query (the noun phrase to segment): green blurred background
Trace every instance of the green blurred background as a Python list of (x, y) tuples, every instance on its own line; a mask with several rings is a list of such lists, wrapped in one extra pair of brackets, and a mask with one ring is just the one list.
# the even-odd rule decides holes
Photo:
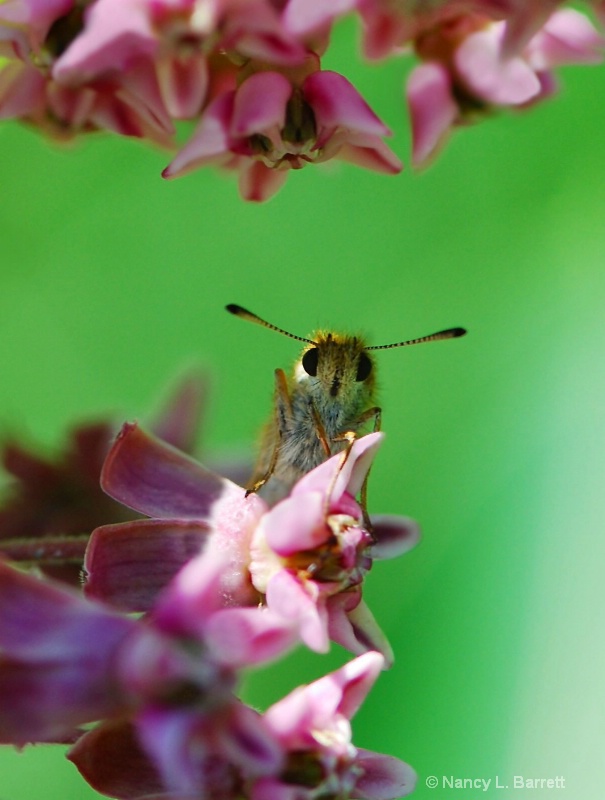
[[(397, 652), (396, 666), (382, 677), (354, 724), (357, 745), (398, 755), (419, 771), (418, 798), (543, 797), (596, 800), (604, 797), (605, 649), (603, 642), (605, 445), (603, 406), (605, 158), (603, 115), (605, 69), (577, 68), (564, 71), (561, 95), (526, 114), (503, 116), (455, 135), (438, 161), (426, 173), (387, 178), (336, 163), (291, 174), (284, 190), (265, 206), (244, 205), (232, 180), (206, 170), (167, 184), (158, 177), (167, 156), (137, 143), (99, 135), (71, 148), (54, 148), (33, 132), (10, 123), (0, 129), (2, 172), (0, 307), (0, 428), (52, 449), (71, 423), (110, 412), (127, 418), (146, 415), (181, 366), (201, 361), (213, 376), (213, 391), (203, 439), (204, 453), (225, 449), (248, 451), (270, 407), (273, 369), (288, 366), (298, 354), (296, 343), (233, 319), (222, 308), (233, 301), (302, 336), (319, 326), (364, 332), (374, 344), (396, 341), (458, 324), (470, 329), (466, 339), (378, 354), (386, 440), (372, 475), (370, 510), (406, 514), (421, 520), (424, 540), (416, 550), (397, 561), (375, 564), (365, 595)], [(19, 752), (0, 750), (0, 800), (76, 799), (96, 797), (56, 749), (40, 747)], [(351, 58), (356, 26), (341, 25), (324, 65), (344, 71), (395, 132), (393, 147), (409, 161), (409, 138), (401, 91), (407, 60), (370, 68)], [(262, 706), (347, 660), (338, 648), (322, 659), (300, 651), (285, 662), (250, 677), (245, 697)], [(512, 776), (565, 778), (566, 790), (495, 790), (495, 777), (512, 785)], [(425, 787), (429, 775), (493, 779), (489, 792)]]

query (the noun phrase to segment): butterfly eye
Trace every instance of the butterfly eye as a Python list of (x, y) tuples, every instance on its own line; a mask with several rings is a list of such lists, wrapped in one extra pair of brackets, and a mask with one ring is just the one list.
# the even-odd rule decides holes
[(318, 351), (316, 347), (313, 347), (305, 352), (302, 357), (302, 365), (306, 373), (310, 376), (314, 377), (317, 375), (318, 361)]
[(369, 357), (366, 353), (362, 352), (360, 355), (357, 368), (356, 381), (361, 382), (365, 381), (369, 376), (371, 372), (372, 368), (372, 363)]

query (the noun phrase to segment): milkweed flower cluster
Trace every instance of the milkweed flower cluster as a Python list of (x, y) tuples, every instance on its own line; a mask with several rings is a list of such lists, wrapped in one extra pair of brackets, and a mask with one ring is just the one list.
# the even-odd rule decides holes
[[(195, 120), (197, 127), (163, 172), (166, 179), (212, 163), (238, 174), (241, 196), (254, 201), (266, 200), (282, 186), (290, 170), (336, 158), (386, 174), (399, 173), (403, 164), (383, 139), (391, 133), (347, 78), (322, 66), (334, 23), (345, 14), (355, 14), (361, 23), (363, 57), (380, 61), (406, 52), (416, 58), (406, 89), (411, 120), (414, 164), (424, 165), (436, 152), (452, 128), (476, 120), (502, 107), (524, 108), (554, 93), (553, 69), (563, 64), (601, 62), (604, 40), (587, 16), (557, 0), (344, 0), (5, 0), (0, 5), (0, 118), (19, 118), (60, 139), (100, 129), (141, 138), (176, 150), (175, 120)], [(603, 20), (602, 1), (585, 3)]]
[[(363, 582), (374, 560), (404, 553), (419, 540), (415, 522), (399, 516), (372, 516), (371, 531), (356, 498), (384, 435), (373, 433), (354, 442), (346, 459), (340, 453), (303, 477), (283, 500), (270, 507), (264, 500), (200, 464), (189, 455), (132, 422), (124, 425), (105, 458), (100, 480), (106, 494), (132, 511), (132, 518), (98, 527), (92, 532), (85, 554), (83, 591), (0, 564), (0, 743), (22, 746), (34, 742), (70, 744), (68, 757), (97, 791), (118, 799), (213, 800), (311, 800), (320, 796), (393, 800), (414, 790), (415, 772), (400, 759), (354, 746), (350, 721), (378, 676), (392, 662), (392, 650), (362, 598)], [(356, 656), (337, 671), (297, 689), (262, 712), (245, 704), (237, 695), (238, 678), (247, 667), (259, 668), (301, 644), (323, 653), (336, 641)]]

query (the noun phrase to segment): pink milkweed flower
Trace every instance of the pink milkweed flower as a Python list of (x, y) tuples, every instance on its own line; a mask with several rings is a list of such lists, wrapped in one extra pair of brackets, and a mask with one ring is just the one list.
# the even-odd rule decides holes
[[(272, 625), (266, 623), (260, 636), (254, 623), (246, 628), (247, 647), (234, 648), (231, 641), (242, 634), (244, 617), (272, 616), (257, 609), (220, 609), (219, 579), (224, 564), (216, 557), (203, 577), (198, 573), (195, 587), (182, 578), (182, 585), (159, 597), (155, 611), (144, 620), (124, 616), (63, 587), (44, 582), (0, 563), (0, 743), (63, 742), (78, 740), (83, 724), (98, 723), (76, 746), (79, 759), (86, 763), (92, 784), (103, 779), (103, 765), (90, 766), (100, 741), (106, 752), (113, 742), (123, 747), (128, 730), (153, 768), (136, 774), (143, 785), (159, 780), (165, 791), (197, 793), (200, 789), (200, 774), (208, 758), (222, 759), (251, 775), (274, 774), (283, 761), (280, 749), (256, 712), (243, 706), (232, 693), (238, 669), (248, 663), (258, 663), (282, 654), (294, 641), (291, 635), (279, 637), (284, 628), (278, 624), (276, 636), (267, 635)], [(195, 596), (196, 619), (187, 617), (187, 606), (174, 607), (184, 590), (191, 604)], [(122, 755), (122, 763), (136, 755), (136, 747)]]
[(591, 63), (602, 60), (602, 51), (605, 41), (583, 14), (570, 9), (563, 9), (552, 14), (541, 29), (533, 35), (520, 52), (509, 54), (510, 44), (507, 39), (507, 22), (493, 22), (482, 16), (461, 16), (427, 32), (416, 40), (416, 51), (425, 62), (413, 70), (408, 80), (407, 97), (412, 123), (413, 145), (413, 160), (416, 165), (423, 164), (436, 152), (453, 126), (470, 122), (500, 107), (524, 107), (552, 94), (554, 83), (551, 69), (562, 64)]
[(375, 517), (372, 522), (372, 533), (367, 529), (362, 509), (354, 499), (361, 487), (384, 435), (375, 433), (363, 437), (355, 442), (343, 466), (341, 456), (335, 456), (306, 475), (293, 487), (290, 496), (278, 503), (259, 521), (252, 538), (250, 572), (253, 585), (266, 597), (267, 606), (288, 618), (298, 620), (303, 641), (312, 649), (322, 652), (328, 649), (330, 638), (355, 653), (362, 653), (370, 649), (382, 652), (388, 664), (392, 663), (392, 650), (362, 599), (362, 583), (375, 558), (395, 556), (410, 549), (418, 540), (419, 532), (413, 520), (397, 517)]
[(48, 3), (37, 0), (8, 0), (0, 5), (0, 52), (7, 60), (0, 70), (0, 118), (18, 118), (35, 125), (52, 137), (60, 139), (70, 138), (79, 133), (102, 129), (114, 131), (122, 135), (148, 138), (164, 146), (168, 145), (173, 132), (173, 127), (161, 99), (155, 77), (147, 71), (144, 64), (138, 64), (126, 75), (115, 75), (108, 79), (78, 86), (64, 86), (53, 77), (53, 68), (58, 58), (81, 31), (83, 8), (73, 0), (52, 0)]
[(310, 55), (305, 67), (287, 74), (272, 70), (255, 72), (243, 80), (237, 89), (220, 94), (206, 109), (193, 136), (164, 171), (163, 177), (172, 178), (207, 164), (213, 164), (238, 171), (240, 192), (246, 200), (263, 201), (275, 194), (285, 181), (289, 170), (337, 158), (386, 174), (396, 174), (402, 169), (401, 162), (381, 139), (390, 132), (345, 77), (333, 71), (320, 71), (318, 57)]
[(408, 795), (415, 788), (416, 776), (412, 768), (397, 758), (356, 748), (352, 743), (350, 719), (356, 713), (383, 667), (383, 657), (375, 652), (369, 652), (358, 657), (338, 670), (304, 687), (300, 687), (269, 708), (263, 716), (264, 722), (280, 743), (285, 753), (285, 765), (280, 775), (260, 777), (252, 785), (251, 800), (312, 800), (317, 797), (362, 798), (366, 800), (391, 800)]
[(163, 102), (171, 116), (178, 119), (192, 118), (200, 112), (207, 97), (211, 77), (209, 56), (214, 53), (232, 54), (237, 63), (249, 58), (260, 58), (276, 64), (290, 65), (300, 63), (304, 58), (305, 52), (301, 45), (282, 28), (277, 12), (268, 0), (158, 0), (143, 2), (139, 0), (97, 0), (86, 12), (84, 30), (57, 61), (53, 70), (54, 78), (67, 85), (80, 85), (121, 72), (126, 73), (143, 59), (148, 70), (156, 76)]
[[(10, 439), (3, 444), (0, 456), (4, 467), (11, 479), (0, 504), (0, 551), (6, 558), (16, 562), (34, 564), (46, 574), (80, 587), (83, 558), (90, 532), (101, 524), (130, 520), (138, 516), (102, 491), (99, 481), (102, 467), (116, 432), (115, 422), (107, 420), (81, 425), (70, 431), (64, 450), (53, 458), (43, 457), (20, 443)], [(200, 374), (190, 372), (174, 386), (151, 424), (158, 437), (190, 453), (195, 445), (205, 400), (206, 382)]]
[[(214, 473), (133, 425), (126, 424), (109, 454), (102, 475), (102, 486), (111, 496), (151, 518), (97, 528), (92, 534), (84, 564), (88, 577), (84, 593), (131, 611), (146, 611), (154, 607), (158, 593), (191, 556), (191, 549), (197, 546), (202, 554), (188, 563), (173, 586), (186, 578), (195, 586), (197, 573), (203, 576), (218, 556), (227, 560), (220, 579), (224, 606), (259, 607), (268, 610), (286, 626), (294, 627), (309, 648), (326, 651), (330, 637), (358, 654), (372, 648), (382, 650), (390, 662), (391, 650), (362, 599), (361, 584), (375, 557), (391, 557), (408, 549), (419, 539), (416, 523), (401, 517), (374, 517), (372, 534), (367, 532), (361, 508), (355, 500), (383, 434), (371, 434), (355, 441), (343, 466), (341, 454), (330, 459), (296, 484), (289, 497), (269, 509), (264, 500)], [(186, 591), (174, 607), (186, 604)]]

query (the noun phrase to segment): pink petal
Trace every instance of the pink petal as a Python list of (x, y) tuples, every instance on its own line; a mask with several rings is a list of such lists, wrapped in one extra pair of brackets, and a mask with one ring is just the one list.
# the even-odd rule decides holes
[(348, 131), (376, 136), (389, 135), (390, 131), (375, 114), (350, 82), (341, 74), (330, 71), (317, 71), (306, 78), (302, 86), (305, 99), (313, 109), (317, 126), (317, 146), (321, 148), (337, 129), (341, 128)]
[(264, 516), (262, 523), (267, 542), (271, 548), (281, 556), (287, 556), (302, 550), (312, 550), (325, 543), (331, 534), (325, 522), (326, 510), (325, 493), (317, 492), (308, 492), (293, 495), (278, 503)]
[(219, 503), (244, 496), (244, 490), (206, 469), (190, 457), (142, 430), (137, 424), (125, 423), (108, 455), (102, 471), (101, 484), (104, 490), (116, 500), (148, 516), (187, 520), (210, 521)]
[(302, 36), (316, 31), (330, 24), (337, 18), (353, 10), (358, 4), (358, 0), (324, 0), (314, 3), (307, 0), (290, 0), (286, 7), (283, 17), (283, 22), (287, 30), (297, 36)]
[(301, 638), (308, 647), (317, 652), (327, 652), (329, 648), (329, 642), (327, 634), (327, 621), (325, 607), (318, 595), (311, 596), (315, 586), (307, 583), (304, 587), (296, 577), (287, 570), (283, 569), (273, 576), (268, 583), (266, 597), (269, 608), (277, 612), (285, 619), (299, 626)]
[(393, 151), (382, 141), (374, 137), (355, 135), (340, 148), (336, 156), (338, 159), (375, 172), (389, 175), (398, 174), (403, 168), (403, 164)]
[(259, 72), (246, 79), (237, 90), (230, 127), (230, 133), (233, 137), (240, 138), (248, 137), (258, 133), (267, 133), (271, 139), (270, 133), (274, 129), (281, 130), (285, 124), (287, 103), (292, 93), (292, 86), (290, 82), (284, 75), (274, 72)]
[(81, 129), (89, 120), (97, 96), (94, 90), (87, 88), (80, 88), (74, 89), (61, 86), (55, 82), (50, 82), (47, 91), (47, 99), (49, 108), (56, 118), (73, 130)]
[(268, 662), (284, 655), (286, 651), (299, 641), (296, 627), (279, 615), (266, 608), (257, 607), (248, 608), (230, 608), (215, 612), (209, 620), (205, 628), (205, 641), (214, 658), (231, 667), (239, 668)]
[(222, 576), (229, 564), (229, 555), (216, 547), (214, 539), (210, 541), (203, 553), (187, 563), (180, 571), (158, 599), (153, 612), (153, 619), (157, 627), (171, 635), (204, 639), (206, 626), (210, 618), (223, 604), (224, 598), (221, 583)]
[(352, 794), (352, 798), (362, 800), (394, 800), (408, 795), (414, 790), (417, 779), (416, 773), (409, 765), (392, 756), (385, 755), (357, 748), (356, 764), (362, 769), (362, 774), (358, 779)]
[(417, 545), (420, 539), (420, 528), (416, 521), (407, 517), (392, 515), (372, 515), (371, 520), (373, 533), (376, 541), (372, 546), (372, 558), (385, 559), (393, 558), (407, 552)]
[(505, 59), (502, 54), (502, 41), (505, 27), (505, 23), (494, 23), (487, 28), (470, 35), (464, 40), (455, 53), (456, 68), (472, 92), (479, 98), (496, 105), (518, 105), (526, 102), (540, 91), (540, 82), (531, 67), (522, 58), (514, 56)]
[(5, 119), (26, 117), (44, 108), (46, 101), (45, 91), (46, 81), (39, 71), (19, 62), (9, 63), (3, 66), (0, 72), (0, 119)]
[(346, 462), (342, 465), (343, 455), (339, 454), (332, 457), (301, 478), (293, 488), (290, 496), (294, 497), (312, 492), (326, 492), (333, 485), (331, 504), (337, 504), (345, 491), (354, 496), (359, 493), (376, 452), (384, 439), (384, 433), (376, 432), (361, 437), (354, 442)]
[(200, 122), (191, 138), (162, 173), (163, 177), (168, 178), (176, 177), (208, 163), (213, 162), (223, 157), (229, 152), (230, 142), (228, 131), (233, 111), (235, 95), (234, 90), (220, 95), (207, 107)]
[(6, 23), (10, 26), (14, 25), (26, 27), (33, 47), (38, 48), (42, 45), (50, 28), (54, 22), (71, 11), (75, 0), (17, 0), (13, 2), (5, 2), (0, 5), (0, 23)]
[(167, 55), (156, 60), (156, 71), (162, 98), (170, 115), (177, 119), (192, 119), (200, 112), (207, 95), (209, 79), (209, 73), (206, 57), (201, 54), (196, 54), (186, 58), (180, 58), (175, 55)]
[(235, 5), (234, 12), (225, 19), (221, 47), (227, 50), (232, 49), (253, 59), (275, 65), (299, 65), (304, 61), (307, 49), (286, 29), (271, 3), (247, 1)]
[(289, 170), (268, 168), (260, 161), (251, 161), (242, 167), (239, 178), (239, 190), (243, 199), (253, 202), (264, 202), (276, 194), (286, 181)]
[(383, 659), (378, 653), (368, 653), (349, 662), (339, 669), (303, 687), (299, 687), (269, 708), (265, 713), (264, 717), (270, 727), (290, 749), (301, 749), (310, 744), (321, 731), (333, 729), (339, 718), (350, 719), (362, 704), (381, 670)]
[(87, 549), (84, 567), (88, 575), (84, 588), (86, 596), (100, 599), (124, 610), (140, 612), (151, 610), (159, 593), (188, 561), (202, 551), (210, 527), (196, 522), (153, 520), (138, 520), (119, 524), (102, 526), (93, 531)]
[[(369, 651), (376, 651), (384, 656), (384, 669), (388, 668), (393, 664), (394, 658), (392, 649), (388, 641), (382, 632), (370, 610), (357, 592), (343, 592), (329, 598), (327, 602), (328, 620), (328, 628), (330, 639), (355, 654), (363, 654)], [(349, 609), (354, 601), (354, 607)]]
[(135, 60), (142, 56), (153, 57), (157, 48), (156, 38), (143, 4), (134, 0), (99, 0), (89, 6), (86, 14), (84, 30), (77, 36), (55, 63), (53, 70), (53, 77), (60, 82), (81, 84), (88, 83), (95, 78), (110, 73), (127, 71)]
[(527, 56), (533, 68), (537, 70), (547, 70), (561, 65), (583, 63), (600, 63), (603, 59), (603, 49), (605, 41), (585, 15), (570, 8), (565, 8), (554, 13), (528, 44)]
[[(506, 29), (503, 43), (502, 54), (505, 58), (520, 54), (530, 40), (543, 26), (549, 17), (561, 4), (561, 0), (532, 0), (528, 2), (524, 0), (508, 0), (507, 4), (510, 8), (506, 22)], [(500, 2), (496, 1), (496, 10)]]
[(417, 66), (410, 74), (407, 85), (407, 99), (411, 118), (413, 147), (413, 162), (417, 166), (425, 162), (437, 150), (458, 117), (458, 108), (452, 96), (449, 73), (442, 65), (434, 63), (428, 63)]
[(378, 652), (369, 652), (352, 660), (335, 672), (316, 682), (316, 685), (328, 681), (339, 688), (342, 695), (337, 711), (349, 719), (354, 716), (362, 704), (384, 666), (384, 659)]

